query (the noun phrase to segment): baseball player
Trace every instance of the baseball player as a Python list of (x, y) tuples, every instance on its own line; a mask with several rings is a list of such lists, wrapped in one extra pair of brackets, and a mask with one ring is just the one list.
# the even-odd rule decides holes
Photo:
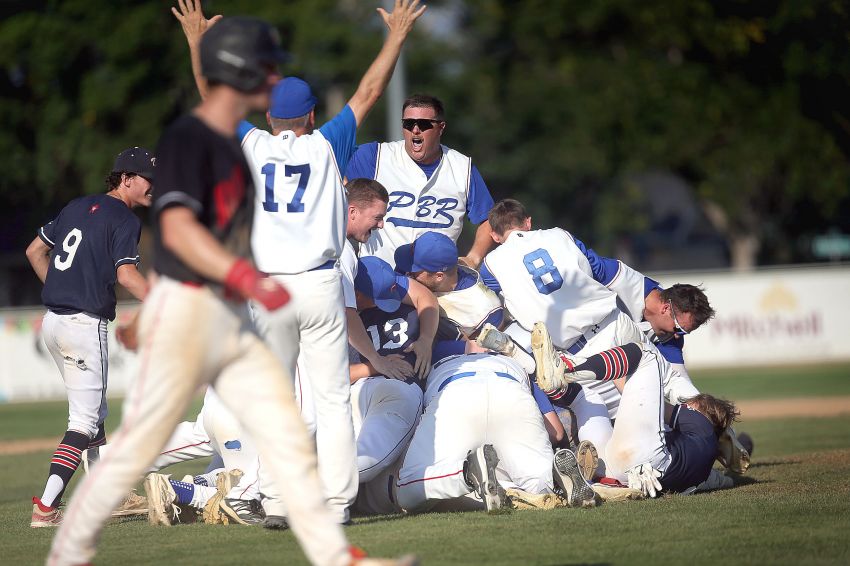
[[(505, 502), (505, 489), (512, 488), (534, 494), (553, 493), (553, 463), (552, 448), (539, 411), (531, 392), (528, 376), (519, 364), (507, 357), (487, 353), (452, 356), (438, 361), (428, 376), (424, 398), (425, 411), (413, 436), (398, 477), (397, 494), (399, 505), (410, 512), (426, 511), (441, 501), (458, 499), (475, 492), (488, 511), (500, 508)], [(568, 451), (559, 451), (555, 469), (558, 480), (572, 506), (593, 505), (594, 493), (581, 476), (574, 456)]]
[(98, 535), (110, 512), (159, 452), (200, 384), (213, 382), (222, 399), (255, 442), (286, 498), (292, 528), (311, 563), (347, 565), (353, 561), (344, 533), (324, 503), (313, 449), (293, 401), (291, 379), (262, 341), (252, 330), (245, 299), (252, 299), (273, 312), (289, 302), (288, 292), (276, 281), (262, 277), (245, 257), (250, 254), (248, 235), (252, 218), (253, 189), (248, 169), (236, 138), (237, 121), (249, 111), (267, 109), (270, 89), (280, 78), (274, 67), (283, 57), (277, 32), (265, 21), (249, 18), (224, 18), (205, 34), (200, 47), (201, 69), (210, 86), (206, 97), (193, 112), (178, 119), (165, 131), (158, 147), (157, 194), (154, 202), (156, 270), (160, 275), (143, 305), (139, 323), (141, 371), (128, 392), (123, 419), (111, 451), (97, 464), (76, 491), (53, 543), (47, 563), (57, 565), (90, 563)]
[(474, 339), (483, 326), (488, 323), (497, 327), (501, 326), (503, 319), (503, 308), (497, 295), (483, 284), (478, 273), (474, 270), (458, 263), (458, 253), (456, 243), (443, 233), (432, 231), (421, 233), (413, 243), (400, 246), (395, 253), (396, 270), (407, 274), (424, 285), (435, 294), (439, 303), (441, 315), (458, 328), (463, 335)]
[(83, 450), (97, 448), (106, 442), (104, 424), (107, 414), (106, 394), (108, 362), (107, 339), (107, 322), (115, 318), (116, 301), (114, 287), (117, 281), (139, 300), (144, 299), (148, 289), (146, 281), (138, 271), (141, 222), (130, 210), (138, 206), (151, 206), (155, 158), (149, 151), (136, 146), (118, 154), (106, 181), (107, 193), (81, 197), (68, 204), (54, 220), (42, 227), (25, 252), (35, 272), (44, 284), (42, 298), (47, 310), (43, 320), (42, 337), (59, 370), (67, 392), (69, 407), (68, 427), (51, 460), (47, 481), (41, 497), (33, 497), (31, 527), (57, 526), (62, 521), (58, 505), (67, 485), (81, 462)]
[[(517, 320), (505, 331), (527, 350), (531, 342), (530, 331), (539, 320), (548, 328), (556, 348), (571, 354), (587, 357), (606, 349), (631, 342), (644, 343), (653, 348), (644, 334), (632, 320), (618, 309), (616, 294), (594, 278), (593, 267), (583, 248), (568, 232), (558, 229), (531, 231), (531, 219), (520, 202), (507, 199), (495, 205), (489, 216), (494, 239), (502, 245), (488, 255), (481, 269), (482, 279), (493, 290), (502, 293), (506, 307)], [(615, 388), (608, 399), (597, 392), (598, 382), (590, 381), (573, 390), (572, 395), (597, 396), (588, 404), (596, 409), (596, 413), (578, 414), (580, 440), (590, 440), (602, 454), (612, 431), (608, 417), (615, 418), (618, 395)], [(660, 366), (666, 373), (663, 380), (668, 398), (675, 403), (691, 397), (697, 393), (689, 381), (676, 377), (666, 362)], [(541, 380), (538, 361), (537, 384), (548, 393), (554, 393), (550, 385)], [(655, 371), (658, 367), (647, 360), (644, 364), (646, 371)], [(574, 399), (566, 398), (571, 407)]]
[[(306, 82), (291, 76), (274, 86), (267, 118), (273, 132), (262, 131), (243, 121), (238, 134), (256, 186), (255, 213), (251, 243), (257, 267), (288, 288), (293, 298), (290, 308), (273, 314), (261, 308), (254, 311), (256, 326), (292, 376), (301, 351), (312, 381), (317, 417), (316, 443), (320, 464), (320, 472), (330, 507), (341, 524), (349, 521), (348, 508), (357, 496), (357, 474), (349, 392), (345, 316), (338, 263), (345, 238), (346, 200), (341, 176), (354, 149), (356, 130), (379, 98), (391, 76), (406, 37), (425, 8), (416, 0), (397, 0), (392, 13), (377, 9), (389, 29), (383, 48), (365, 74), (353, 96), (338, 115), (315, 131), (315, 98)], [(199, 10), (187, 10), (173, 12), (181, 22), (192, 50), (197, 51), (197, 28), (190, 21), (204, 19)], [(263, 482), (263, 492), (274, 496), (274, 487)], [(206, 89), (202, 80), (197, 81), (202, 97)], [(270, 514), (283, 514), (282, 508)]]
[[(666, 395), (662, 381), (665, 371), (661, 366), (667, 363), (658, 351), (648, 343), (630, 343), (601, 352), (586, 359), (556, 351), (545, 324), (537, 323), (532, 334), (535, 357), (538, 363), (538, 378), (559, 388), (579, 380), (609, 381), (620, 378), (626, 379), (613, 434), (605, 449), (608, 476), (627, 483), (630, 488), (640, 489), (645, 496), (654, 497), (662, 490), (688, 493), (708, 478), (718, 451), (718, 438), (739, 415), (733, 403), (701, 393), (665, 409)], [(646, 371), (654, 365), (658, 366), (652, 371)]]
[(485, 254), (493, 247), (487, 215), (493, 204), (488, 188), (470, 158), (439, 143), (447, 124), (442, 101), (430, 95), (416, 94), (405, 100), (402, 110), (403, 140), (385, 143), (375, 142), (359, 146), (345, 172), (347, 179), (364, 177), (378, 180), (390, 190), (390, 200), (383, 232), (373, 234), (363, 249), (363, 255), (375, 255), (393, 265), (395, 248), (410, 243), (425, 231), (440, 231), (456, 242), (461, 232), (465, 216), (478, 227), (473, 245), (463, 261), (468, 266), (477, 268)]

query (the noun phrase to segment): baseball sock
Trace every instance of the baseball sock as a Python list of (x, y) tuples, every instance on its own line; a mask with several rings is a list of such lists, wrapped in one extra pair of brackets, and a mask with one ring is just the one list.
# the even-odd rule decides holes
[(90, 438), (86, 435), (76, 431), (68, 430), (53, 455), (49, 471), (49, 475), (41, 501), (44, 506), (55, 507), (74, 473), (80, 464), (82, 451), (88, 447)]
[(637, 343), (629, 343), (628, 344), (609, 349), (589, 357), (582, 363), (576, 365), (566, 357), (562, 356), (567, 366), (567, 372), (581, 373), (582, 377), (588, 376), (601, 381), (607, 381), (630, 376), (637, 368), (642, 356), (642, 349)]
[(218, 490), (214, 487), (202, 486), (175, 480), (169, 480), (176, 495), (176, 503), (186, 505), (190, 505), (201, 510), (206, 504), (206, 503)]

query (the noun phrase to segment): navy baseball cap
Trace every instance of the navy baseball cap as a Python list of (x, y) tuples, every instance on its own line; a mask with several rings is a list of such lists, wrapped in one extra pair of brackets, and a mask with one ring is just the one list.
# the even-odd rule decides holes
[(406, 276), (398, 275), (387, 262), (377, 257), (369, 256), (358, 259), (358, 268), (354, 283), (356, 290), (373, 299), (377, 307), (384, 312), (395, 312), (400, 306), (403, 298), (407, 295), (409, 284)]
[(286, 77), (277, 83), (272, 89), (269, 113), (272, 118), (285, 119), (295, 118), (306, 115), (313, 109), (317, 102), (308, 83), (296, 77)]
[(116, 158), (111, 172), (122, 172), (133, 173), (141, 176), (152, 182), (154, 178), (155, 162), (155, 158), (152, 152), (140, 147), (132, 147), (121, 152)]
[(430, 231), (422, 234), (411, 244), (405, 244), (396, 249), (395, 255), (396, 271), (403, 273), (413, 273), (424, 271), (434, 273), (447, 271), (458, 264), (458, 251), (455, 243), (446, 235), (438, 232)]

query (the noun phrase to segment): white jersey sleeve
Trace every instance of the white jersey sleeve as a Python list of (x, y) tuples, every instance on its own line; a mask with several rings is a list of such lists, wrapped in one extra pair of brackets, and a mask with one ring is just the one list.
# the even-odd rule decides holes
[(347, 203), (342, 180), (331, 145), (318, 130), (311, 134), (297, 136), (290, 130), (274, 136), (268, 132), (254, 128), (243, 138), (242, 148), (251, 170), (255, 188), (255, 210), (251, 241), (254, 258), (258, 268), (267, 273), (292, 274), (308, 271), (340, 257), (345, 237)]
[(346, 308), (356, 308), (356, 298), (354, 285), (354, 281), (357, 274), (357, 268), (358, 264), (356, 252), (352, 244), (346, 239), (340, 261), (340, 268), (342, 275), (342, 279), (344, 302)]
[(607, 287), (616, 293), (618, 297), (618, 305), (620, 309), (636, 322), (640, 322), (643, 318), (643, 314), (645, 306), (645, 276), (621, 261), (619, 263), (619, 269), (616, 275), (611, 281), (607, 283)]
[(488, 254), (485, 259), (486, 268), (498, 282), (504, 297), (505, 305), (519, 324), (529, 332), (536, 321), (544, 321), (556, 347), (566, 349), (595, 325), (600, 323), (617, 309), (615, 293), (594, 279), (589, 261), (573, 241), (569, 233), (560, 229), (551, 229), (526, 232), (518, 231), (511, 233), (503, 244)]

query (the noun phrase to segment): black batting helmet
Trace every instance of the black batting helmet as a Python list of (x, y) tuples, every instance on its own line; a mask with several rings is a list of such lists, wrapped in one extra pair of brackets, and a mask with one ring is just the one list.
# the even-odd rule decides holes
[(283, 61), (286, 55), (281, 47), (280, 36), (276, 29), (268, 23), (260, 19), (247, 17), (224, 18), (206, 32), (202, 37), (200, 52), (202, 74), (209, 80), (225, 84), (243, 92), (250, 92), (258, 88), (265, 82), (268, 69)]

